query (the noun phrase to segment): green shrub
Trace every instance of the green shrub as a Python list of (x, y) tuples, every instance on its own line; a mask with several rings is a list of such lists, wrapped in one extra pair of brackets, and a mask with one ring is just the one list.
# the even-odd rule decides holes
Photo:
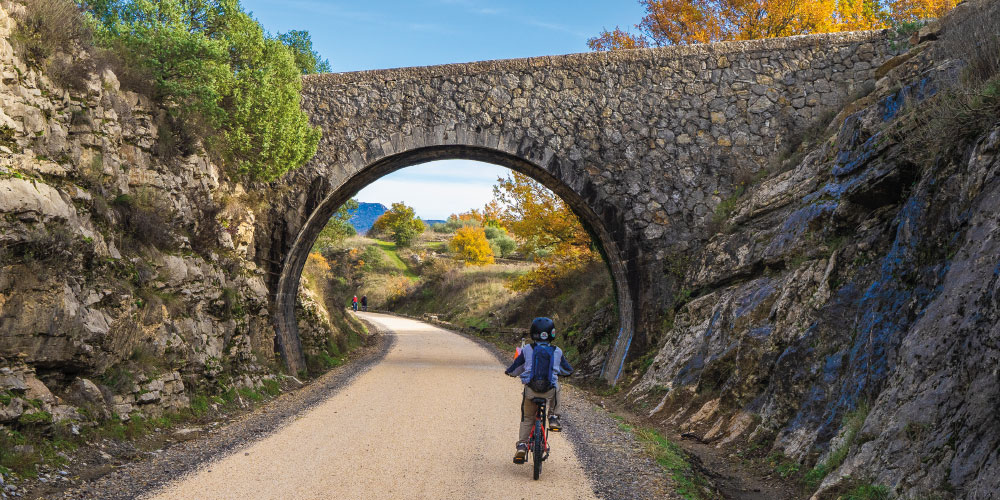
[(278, 381), (271, 379), (267, 380), (264, 380), (262, 384), (262, 391), (269, 396), (273, 397), (278, 395), (281, 391), (280, 383)]
[(195, 417), (199, 417), (207, 413), (209, 409), (209, 399), (206, 395), (197, 394), (192, 396), (191, 395), (189, 407), (191, 412)]
[(888, 500), (890, 497), (890, 492), (888, 488), (882, 485), (863, 484), (857, 486), (841, 497), (844, 500)]
[(501, 257), (507, 257), (517, 249), (517, 242), (502, 229), (490, 226), (486, 226), (484, 230), (486, 237), (489, 241), (495, 255)]
[(413, 208), (401, 203), (393, 203), (390, 209), (381, 215), (373, 224), (370, 233), (377, 235), (383, 235), (392, 239), (398, 248), (408, 247), (415, 241), (416, 237), (426, 229), (426, 225), (415, 214)]
[(478, 220), (472, 219), (462, 219), (452, 214), (445, 223), (437, 223), (432, 226), (432, 230), (439, 233), (447, 234), (456, 232), (459, 228), (480, 226), (481, 224)]
[(259, 23), (242, 10), (238, 0), (207, 0), (203, 2), (188, 2), (180, 0), (93, 0), (87, 3), (90, 23), (98, 43), (118, 54), (129, 67), (143, 68), (153, 78), (153, 98), (167, 109), (175, 125), (170, 127), (174, 135), (192, 142), (202, 141), (225, 164), (231, 176), (259, 181), (270, 181), (303, 164), (315, 154), (320, 135), (319, 129), (310, 125), (307, 116), (300, 108), (302, 68), (298, 65), (307, 44), (311, 54), (311, 42), (299, 32), (286, 38), (296, 49), (266, 34)]
[(321, 252), (326, 249), (333, 247), (340, 243), (347, 238), (356, 235), (356, 231), (349, 221), (351, 217), (351, 211), (356, 210), (359, 206), (358, 202), (352, 199), (339, 208), (329, 220), (324, 228), (318, 236), (313, 246), (313, 251)]
[(371, 245), (365, 247), (359, 258), (363, 263), (362, 267), (365, 272), (372, 272), (380, 270), (386, 267), (385, 254), (377, 245)]
[(22, 414), (19, 419), (18, 422), (23, 425), (48, 425), (53, 423), (53, 417), (49, 412), (43, 411), (35, 411), (33, 412), (27, 412)]

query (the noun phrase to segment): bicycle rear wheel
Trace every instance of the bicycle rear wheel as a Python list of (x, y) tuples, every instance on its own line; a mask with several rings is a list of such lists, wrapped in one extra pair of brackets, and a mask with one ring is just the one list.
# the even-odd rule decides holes
[(532, 445), (533, 465), (533, 479), (538, 480), (540, 475), (544, 456), (544, 427), (540, 420), (536, 420), (533, 439), (531, 445)]

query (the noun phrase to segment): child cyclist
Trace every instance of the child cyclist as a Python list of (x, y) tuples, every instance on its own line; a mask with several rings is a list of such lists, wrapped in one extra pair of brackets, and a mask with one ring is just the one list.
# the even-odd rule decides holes
[(533, 320), (530, 328), (531, 344), (523, 347), (512, 364), (505, 370), (505, 374), (512, 376), (519, 376), (524, 386), (521, 407), (520, 431), (513, 463), (525, 463), (528, 446), (528, 438), (532, 427), (537, 405), (532, 402), (532, 398), (543, 398), (547, 399), (549, 431), (561, 431), (560, 419), (556, 413), (559, 393), (558, 375), (570, 375), (574, 370), (563, 356), (562, 350), (550, 344), (555, 337), (554, 321), (546, 317), (540, 317)]

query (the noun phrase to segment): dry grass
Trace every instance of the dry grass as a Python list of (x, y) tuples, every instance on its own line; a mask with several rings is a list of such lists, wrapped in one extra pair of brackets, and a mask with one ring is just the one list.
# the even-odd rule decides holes
[(17, 55), (27, 64), (44, 71), (56, 84), (67, 88), (82, 89), (94, 68), (93, 60), (89, 57), (78, 57), (74, 52), (81, 51), (92, 52), (93, 46), (90, 31), (86, 25), (78, 7), (72, 0), (23, 0), (24, 9), (15, 9), (17, 26), (11, 37), (11, 42)]
[(972, 2), (943, 21), (943, 35), (939, 42), (939, 54), (961, 60), (964, 64), (958, 85), (909, 110), (911, 132), (899, 132), (899, 139), (913, 158), (929, 164), (942, 156), (958, 151), (998, 122), (1000, 114), (1000, 27), (1000, 2)]

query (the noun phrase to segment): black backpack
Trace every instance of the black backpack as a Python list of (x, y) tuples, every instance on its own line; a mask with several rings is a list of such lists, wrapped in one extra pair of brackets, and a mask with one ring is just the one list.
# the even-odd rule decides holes
[(535, 344), (533, 347), (533, 361), (531, 369), (531, 378), (527, 385), (533, 390), (538, 393), (548, 392), (553, 387), (552, 382), (553, 364), (555, 351), (555, 347), (548, 344)]

